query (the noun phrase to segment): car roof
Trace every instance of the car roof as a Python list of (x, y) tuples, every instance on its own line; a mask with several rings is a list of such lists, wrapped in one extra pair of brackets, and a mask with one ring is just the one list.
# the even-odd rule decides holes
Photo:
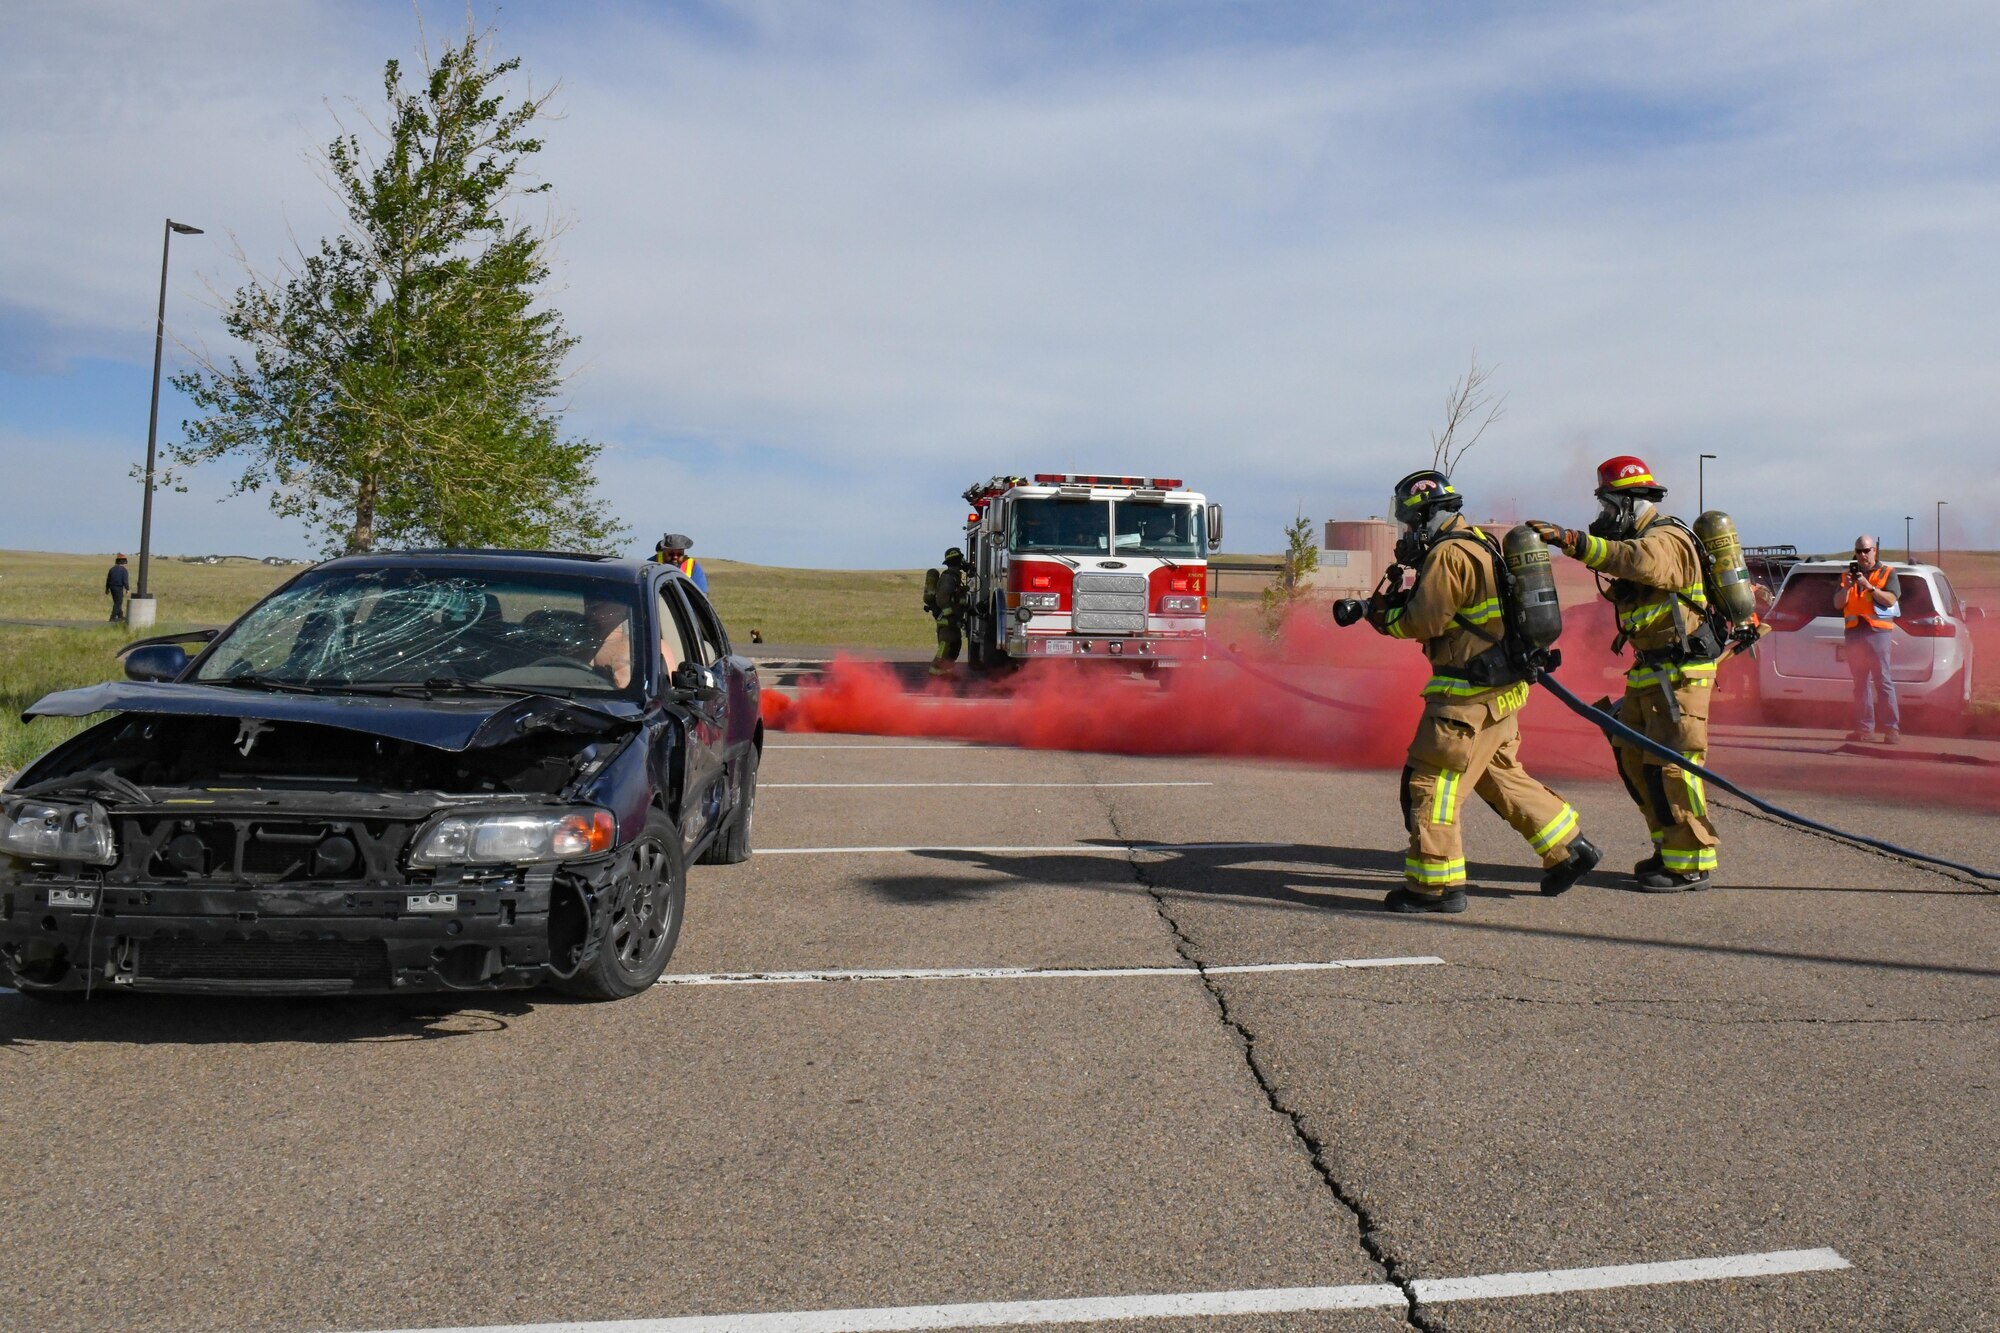
[(649, 568), (659, 568), (650, 562), (580, 553), (492, 548), (428, 548), (364, 553), (337, 557), (317, 566), (324, 569), (348, 569), (398, 567), (434, 567), (454, 565), (488, 571), (551, 574), (621, 583), (638, 582)]
[[(1798, 574), (1809, 573), (1845, 572), (1849, 559), (1803, 560), (1790, 566), (1786, 571), (1788, 579)], [(1886, 565), (1894, 572), (1927, 575), (1944, 573), (1936, 565), (1896, 561), (1885, 561)]]

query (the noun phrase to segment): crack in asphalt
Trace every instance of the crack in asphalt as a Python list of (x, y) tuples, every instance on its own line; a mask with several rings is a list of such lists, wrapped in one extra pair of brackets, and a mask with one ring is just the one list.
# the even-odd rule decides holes
[(1504, 993), (1433, 998), (1393, 998), (1345, 995), (1324, 997), (1329, 1003), (1348, 1003), (1379, 1007), (1415, 1007), (1502, 1003), (1542, 1006), (1602, 1009), (1624, 1015), (1719, 1026), (1774, 1025), (1825, 1025), (1830, 1026), (1904, 1024), (1972, 1025), (2000, 1020), (2000, 1012), (1963, 1016), (1926, 1015), (1881, 1017), (1711, 1017), (1679, 1013), (1663, 1013), (1639, 1006), (1711, 1003), (1715, 1002), (1644, 998), (1568, 999), (1514, 995)]
[(1406, 1302), (1405, 1321), (1425, 1333), (1447, 1333), (1421, 1307), (1413, 1279), (1405, 1273), (1401, 1260), (1384, 1245), (1379, 1226), (1369, 1208), (1336, 1176), (1327, 1146), (1307, 1128), (1302, 1114), (1287, 1106), (1258, 1058), (1255, 1036), (1232, 1009), (1224, 992), (1197, 951), (1193, 940), (1170, 910), (1163, 891), (1149, 879), (1146, 867), (1137, 859), (1138, 841), (1127, 836), (1108, 797), (1100, 797), (1114, 834), (1129, 846), (1128, 864), (1135, 882), (1152, 901), (1157, 915), (1172, 935), (1177, 954), (1196, 971), (1222, 1023), (1230, 1030), (1249, 1070), (1271, 1111), (1284, 1119), (1326, 1190), (1354, 1217), (1362, 1247), (1390, 1283), (1400, 1289)]
[(1908, 868), (1924, 872), (1973, 889), (1986, 896), (2000, 896), (2000, 886), (1968, 875), (1963, 872), (1902, 856), (1884, 849), (1872, 847), (1816, 829), (1811, 829), (1734, 801), (1713, 797), (1708, 801), (1711, 807), (1760, 822), (1780, 827), (1865, 854), (1896, 862)]

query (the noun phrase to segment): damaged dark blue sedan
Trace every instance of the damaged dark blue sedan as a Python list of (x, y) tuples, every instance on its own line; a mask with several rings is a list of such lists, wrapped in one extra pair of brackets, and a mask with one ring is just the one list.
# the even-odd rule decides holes
[(0, 794), (0, 970), (22, 993), (47, 997), (111, 990), (273, 994), (388, 993), (551, 986), (592, 1000), (628, 997), (652, 985), (665, 969), (683, 924), (687, 863), (747, 860), (763, 733), (756, 667), (733, 651), (708, 600), (672, 567), (561, 554), (442, 550), (337, 558), (299, 575), (211, 639), (147, 640), (126, 651), (127, 681), (67, 691), (37, 701), (26, 717), (112, 715), (41, 757)]

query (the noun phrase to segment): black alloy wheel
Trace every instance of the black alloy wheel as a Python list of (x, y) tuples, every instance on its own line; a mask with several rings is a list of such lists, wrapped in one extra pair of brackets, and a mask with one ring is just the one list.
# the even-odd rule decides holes
[(643, 832), (622, 854), (610, 884), (597, 896), (595, 926), (596, 956), (574, 976), (555, 984), (566, 993), (593, 1000), (623, 999), (640, 994), (657, 982), (671, 957), (681, 926), (685, 903), (686, 875), (677, 831), (672, 821), (658, 810), (650, 811)]

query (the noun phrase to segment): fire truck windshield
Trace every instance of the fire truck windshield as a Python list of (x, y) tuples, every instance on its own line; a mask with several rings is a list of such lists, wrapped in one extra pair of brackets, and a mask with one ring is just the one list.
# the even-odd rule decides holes
[(1095, 555), (1109, 553), (1111, 505), (1103, 501), (1067, 500), (1052, 498), (1020, 498), (1011, 505), (1009, 544), (1010, 551)]
[(1204, 512), (1200, 506), (1186, 504), (1122, 502), (1114, 505), (1114, 545), (1118, 553), (1194, 558), (1206, 555)]

